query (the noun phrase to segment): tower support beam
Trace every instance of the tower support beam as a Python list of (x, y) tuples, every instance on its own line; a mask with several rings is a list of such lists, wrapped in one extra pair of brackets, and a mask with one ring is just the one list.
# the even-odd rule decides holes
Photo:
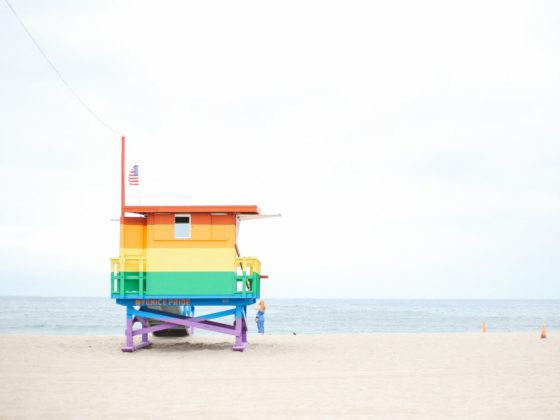
[[(229, 303), (231, 305), (235, 305), (233, 309), (224, 310), (195, 317), (170, 313), (151, 309), (143, 305), (135, 306), (140, 301), (136, 300), (119, 299), (118, 303), (127, 307), (127, 323), (125, 331), (126, 345), (121, 349), (125, 352), (131, 352), (150, 345), (148, 338), (149, 334), (157, 331), (164, 330), (180, 326), (191, 329), (196, 328), (234, 336), (235, 340), (233, 347), (233, 351), (243, 351), (247, 345), (247, 329), (246, 312), (247, 302)], [(212, 320), (234, 315), (233, 325)], [(134, 344), (134, 336), (142, 336), (140, 344)], [(158, 325), (150, 325), (150, 321), (157, 321)], [(134, 329), (135, 324), (141, 324), (140, 328)], [(193, 309), (196, 303), (191, 302)]]

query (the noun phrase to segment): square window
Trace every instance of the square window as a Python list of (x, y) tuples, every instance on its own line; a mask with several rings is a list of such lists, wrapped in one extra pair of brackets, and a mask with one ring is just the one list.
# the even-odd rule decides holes
[(189, 214), (176, 214), (175, 216), (174, 233), (175, 239), (190, 239), (191, 235), (191, 218)]

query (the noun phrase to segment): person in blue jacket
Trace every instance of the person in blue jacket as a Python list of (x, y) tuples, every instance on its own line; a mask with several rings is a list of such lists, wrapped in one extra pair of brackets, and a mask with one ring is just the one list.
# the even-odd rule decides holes
[(264, 334), (264, 322), (265, 320), (264, 315), (266, 310), (266, 306), (264, 300), (261, 299), (258, 304), (257, 307), (258, 313), (257, 311), (256, 320), (255, 318), (257, 325), (258, 333), (263, 334)]

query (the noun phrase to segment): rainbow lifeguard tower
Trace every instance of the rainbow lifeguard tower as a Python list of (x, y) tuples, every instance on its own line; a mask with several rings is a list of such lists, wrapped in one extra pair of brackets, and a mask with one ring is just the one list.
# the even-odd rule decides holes
[[(188, 331), (197, 328), (235, 336), (233, 350), (243, 351), (247, 344), (247, 306), (256, 302), (260, 295), (261, 279), (266, 277), (261, 274), (261, 266), (258, 259), (251, 257), (241, 257), (236, 243), (241, 220), (265, 217), (256, 205), (182, 206), (125, 206), (125, 140), (122, 136), (121, 176), (120, 256), (111, 260), (111, 296), (117, 303), (126, 307), (126, 344), (121, 350), (131, 352), (149, 345), (148, 334), (183, 326)], [(219, 306), (225, 309), (209, 314), (195, 316), (196, 306)], [(233, 325), (215, 321), (216, 319), (234, 315)], [(134, 336), (141, 336), (141, 342), (134, 344)], [(139, 324), (140, 328), (134, 329), (135, 324)]]

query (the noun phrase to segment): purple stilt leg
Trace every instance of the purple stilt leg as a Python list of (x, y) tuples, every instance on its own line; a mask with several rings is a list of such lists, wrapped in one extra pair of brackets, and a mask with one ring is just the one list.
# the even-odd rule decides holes
[(126, 345), (122, 349), (123, 352), (132, 352), (139, 349), (147, 346), (151, 344), (148, 340), (148, 334), (142, 334), (142, 341), (139, 345), (134, 345), (133, 336), (133, 326), (135, 322), (140, 322), (143, 327), (148, 326), (147, 320), (143, 319), (139, 319), (130, 313), (130, 308), (131, 307), (127, 306), (127, 323), (125, 331), (126, 341)]
[(236, 334), (235, 335), (236, 339), (233, 348), (234, 351), (243, 351), (247, 345), (246, 336), (246, 331), (244, 331), (246, 324), (243, 314), (243, 309), (241, 306), (237, 306), (236, 309), (235, 326), (235, 330)]
[(246, 346), (248, 342), (247, 341), (247, 330), (248, 332), (247, 322), (245, 314), (244, 315), (242, 318), (242, 340)]
[(134, 348), (132, 330), (133, 332), (133, 319), (132, 317), (127, 315), (126, 330), (125, 328), (126, 345), (122, 349), (123, 352), (131, 352), (135, 350)]
[[(151, 344), (148, 339), (148, 333), (143, 333), (142, 336), (142, 345), (145, 346)], [(150, 326), (148, 321), (144, 318), (140, 318), (140, 322), (141, 322), (143, 328), (147, 328)]]

